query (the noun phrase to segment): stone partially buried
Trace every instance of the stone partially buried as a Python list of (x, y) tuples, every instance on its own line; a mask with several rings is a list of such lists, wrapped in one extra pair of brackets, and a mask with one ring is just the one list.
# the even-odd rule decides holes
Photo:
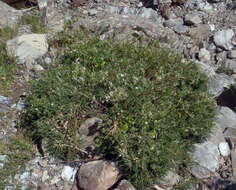
[(7, 52), (10, 57), (14, 57), (17, 58), (17, 63), (24, 63), (27, 61), (31, 62), (47, 53), (48, 49), (48, 45), (46, 37), (46, 34), (24, 34), (13, 39), (7, 41)]

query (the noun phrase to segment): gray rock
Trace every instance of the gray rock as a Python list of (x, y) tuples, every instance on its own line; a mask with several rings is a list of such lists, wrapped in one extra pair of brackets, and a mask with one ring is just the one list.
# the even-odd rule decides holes
[(236, 146), (236, 125), (231, 128), (226, 128), (224, 131), (224, 137), (230, 140), (230, 141), (232, 148), (235, 148)]
[(186, 26), (182, 25), (175, 25), (174, 28), (173, 28), (176, 33), (181, 34), (187, 33), (189, 30), (190, 29)]
[(22, 25), (24, 26), (20, 26), (18, 29), (18, 34), (16, 35), (20, 36), (24, 34), (31, 34), (32, 32), (32, 26), (30, 25)]
[(6, 26), (12, 26), (16, 25), (19, 20), (23, 14), (20, 10), (17, 10), (11, 7), (2, 1), (0, 1), (0, 5), (1, 9), (0, 14), (0, 28), (2, 28)]
[(205, 62), (209, 62), (211, 59), (211, 55), (209, 51), (204, 48), (201, 48), (198, 55), (200, 61)]
[(118, 185), (114, 190), (136, 190), (134, 187), (129, 181), (125, 180), (121, 180)]
[(210, 94), (214, 97), (216, 97), (220, 95), (225, 89), (229, 89), (232, 84), (234, 84), (234, 79), (227, 75), (222, 73), (223, 74), (216, 74), (208, 78), (208, 90)]
[(230, 154), (230, 148), (228, 143), (226, 142), (221, 142), (218, 146), (220, 154), (225, 157), (225, 156), (229, 156)]
[(44, 59), (45, 63), (49, 64), (53, 62), (52, 61), (50, 57), (47, 57)]
[(121, 14), (126, 14), (124, 15), (132, 14), (136, 15), (138, 11), (137, 9), (130, 7), (125, 7), (121, 10)]
[(196, 44), (199, 46), (203, 41), (207, 41), (210, 36), (212, 35), (211, 32), (210, 26), (206, 24), (201, 24), (194, 27), (190, 28), (189, 34), (191, 38), (195, 43)]
[(10, 110), (9, 109), (11, 108), (12, 99), (11, 98), (0, 95), (0, 113), (6, 112)]
[(236, 72), (236, 61), (234, 60), (226, 59), (225, 64), (225, 68), (228, 70), (233, 71), (231, 72)]
[(77, 139), (80, 139), (80, 147), (84, 149), (88, 148), (89, 147), (91, 148), (94, 144), (94, 140), (99, 134), (100, 127), (99, 125), (102, 121), (101, 119), (94, 117), (88, 119), (80, 125), (77, 135)]
[(164, 184), (168, 186), (174, 186), (174, 185), (179, 183), (180, 182), (180, 178), (181, 178), (179, 175), (172, 171), (169, 171), (160, 183), (160, 184)]
[(20, 175), (20, 179), (22, 183), (26, 184), (26, 183), (28, 180), (30, 176), (30, 172), (27, 171), (25, 172), (24, 173)]
[(80, 167), (77, 180), (78, 184), (78, 187), (82, 189), (101, 190), (107, 190), (119, 180), (119, 171), (116, 166), (115, 164), (116, 163), (99, 160), (100, 161), (95, 161), (89, 162), (85, 164)]
[(23, 35), (7, 41), (7, 47), (6, 47), (8, 55), (12, 57), (16, 57), (18, 61), (18, 63), (32, 62), (36, 59), (44, 55), (48, 50), (48, 45), (47, 41), (46, 36), (45, 34), (25, 34)]
[(226, 50), (230, 50), (234, 47), (233, 46), (231, 42), (232, 37), (233, 39), (234, 33), (232, 29), (227, 29), (229, 30), (225, 30), (217, 31), (214, 35), (214, 41), (216, 45), (217, 46)]
[(183, 25), (184, 23), (183, 19), (181, 18), (175, 18), (177, 19), (173, 19), (165, 20), (163, 23), (163, 25), (166, 27), (172, 28), (177, 25)]
[(156, 11), (150, 8), (146, 8), (144, 7), (140, 10), (139, 15), (140, 16), (144, 18), (150, 19), (155, 22), (158, 21), (158, 16)]
[[(210, 142), (206, 142), (204, 143), (195, 145), (195, 149), (193, 153), (192, 152), (192, 156), (193, 160), (199, 165), (196, 167), (201, 167), (206, 169), (214, 173), (219, 167), (219, 163), (220, 155), (217, 145), (214, 144)], [(199, 173), (199, 176), (203, 175)], [(201, 169), (198, 171), (202, 171)], [(196, 168), (195, 170), (197, 171)]]
[(218, 110), (216, 122), (221, 126), (223, 130), (227, 128), (232, 128), (236, 129), (236, 115), (230, 108), (226, 107), (222, 107)]
[(26, 108), (26, 106), (25, 99), (22, 97), (21, 96), (16, 106), (16, 109), (19, 111), (21, 111)]
[(198, 13), (187, 13), (189, 14), (185, 15), (184, 20), (185, 24), (188, 25), (196, 25), (202, 23), (202, 21)]
[(218, 3), (224, 1), (222, 0), (209, 0), (209, 2), (214, 3)]
[(197, 6), (199, 10), (204, 11), (208, 13), (210, 13), (214, 10), (212, 5), (205, 1), (204, 1), (197, 3)]
[(61, 174), (62, 179), (66, 181), (72, 180), (74, 179), (72, 179), (76, 172), (77, 171), (73, 168), (69, 166), (64, 166), (64, 167)]
[(214, 124), (214, 126), (210, 135), (208, 139), (209, 142), (213, 142), (212, 143), (217, 145), (222, 142), (225, 142), (225, 137), (223, 133), (223, 129), (224, 130), (216, 121)]
[(227, 55), (229, 57), (227, 58), (236, 59), (236, 50), (233, 50), (229, 51)]
[(47, 4), (47, 0), (37, 0), (38, 5), (40, 10), (41, 10), (46, 7), (47, 7), (48, 3)]
[(60, 176), (56, 175), (53, 175), (55, 176), (51, 179), (53, 180), (50, 180), (50, 184), (53, 185), (58, 184), (56, 183), (60, 182)]
[(162, 43), (167, 43), (172, 44), (178, 41), (178, 36), (170, 29), (163, 26), (163, 25), (156, 22), (152, 22), (150, 19), (146, 19), (136, 15), (119, 15), (110, 15), (109, 16), (105, 15), (103, 18), (98, 21), (92, 18), (88, 19), (82, 19), (74, 24), (73, 25), (73, 30), (78, 30), (81, 26), (88, 28), (89, 31), (99, 33), (101, 39), (112, 39), (116, 41), (133, 39), (133, 32), (137, 33), (141, 35), (146, 39), (154, 38), (159, 40), (161, 44)]
[[(69, 13), (63, 14), (57, 9), (52, 5), (48, 5), (46, 10), (44, 14), (45, 19), (44, 19), (45, 24), (50, 32), (50, 33), (54, 34), (56, 32), (60, 32), (64, 30), (64, 21), (67, 16), (67, 15)], [(53, 2), (52, 0), (51, 2)]]
[(207, 169), (203, 167), (199, 166), (201, 165), (196, 164), (194, 165), (190, 168), (192, 173), (194, 174), (194, 176), (200, 179), (209, 178), (211, 176), (211, 172)]
[(198, 64), (199, 69), (204, 73), (205, 73), (208, 79), (207, 85), (208, 87), (208, 91), (213, 97), (217, 97), (226, 89), (224, 88), (229, 88), (230, 86), (234, 84), (234, 80), (229, 76), (222, 73), (220, 74), (216, 74), (214, 70), (211, 66), (201, 62), (197, 62)]
[(113, 14), (120, 14), (122, 10), (122, 8), (114, 6), (108, 6), (107, 11), (108, 13)]
[(98, 14), (98, 10), (96, 9), (92, 9), (88, 10), (88, 15), (90, 16), (94, 16)]

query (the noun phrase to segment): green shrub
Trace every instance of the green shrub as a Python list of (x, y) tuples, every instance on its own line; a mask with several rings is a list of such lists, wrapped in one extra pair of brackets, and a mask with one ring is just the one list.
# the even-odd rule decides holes
[(80, 142), (75, 135), (79, 125), (84, 120), (82, 115), (95, 116), (104, 120), (103, 127), (101, 134), (96, 140), (96, 145), (107, 159), (118, 161), (127, 178), (136, 186), (141, 189), (145, 186), (149, 186), (162, 176), (171, 168), (178, 170), (190, 162), (188, 153), (191, 149), (193, 144), (199, 142), (209, 134), (215, 114), (215, 108), (212, 99), (208, 96), (206, 86), (206, 77), (198, 71), (196, 64), (190, 62), (186, 63), (182, 62), (180, 57), (172, 53), (167, 49), (160, 48), (157, 42), (144, 43), (122, 43), (118, 44), (111, 41), (102, 41), (96, 38), (80, 40), (73, 39), (75, 43), (66, 49), (56, 64), (54, 69), (47, 72), (37, 81), (31, 81), (30, 94), (26, 101), (28, 106), (22, 118), (22, 125), (36, 141), (45, 140), (47, 151), (51, 154), (63, 159), (72, 159), (77, 153), (75, 147), (80, 147)]

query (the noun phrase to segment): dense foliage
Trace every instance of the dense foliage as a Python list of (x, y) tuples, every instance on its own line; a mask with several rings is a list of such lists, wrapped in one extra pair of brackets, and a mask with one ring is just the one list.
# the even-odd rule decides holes
[(207, 93), (205, 76), (199, 72), (195, 63), (181, 61), (180, 57), (165, 49), (159, 47), (157, 42), (141, 43), (122, 43), (118, 44), (111, 41), (102, 41), (96, 38), (85, 39), (77, 36), (58, 59), (54, 66), (39, 79), (31, 82), (30, 94), (27, 100), (28, 107), (22, 118), (22, 126), (26, 128), (35, 141), (44, 140), (47, 151), (57, 157), (64, 159), (71, 159), (77, 155), (76, 147), (80, 147), (81, 142), (75, 135), (79, 125), (84, 121), (84, 115), (91, 117), (95, 116), (104, 120), (100, 136), (96, 140), (96, 144), (105, 157), (117, 161), (127, 177), (139, 188), (150, 185), (171, 168), (177, 170), (189, 162), (188, 152), (194, 143), (200, 142), (210, 132), (215, 112), (213, 101)]

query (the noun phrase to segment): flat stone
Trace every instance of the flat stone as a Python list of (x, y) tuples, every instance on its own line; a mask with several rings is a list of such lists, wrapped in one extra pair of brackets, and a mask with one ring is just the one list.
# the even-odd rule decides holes
[(0, 28), (4, 28), (6, 26), (12, 26), (16, 25), (19, 20), (23, 14), (20, 10), (17, 10), (12, 7), (11, 7), (7, 4), (2, 1), (0, 1), (0, 5), (1, 9), (0, 14)]
[(184, 21), (186, 25), (196, 25), (202, 23), (202, 21), (198, 13), (189, 13), (185, 15), (184, 20)]
[(177, 25), (183, 25), (184, 23), (182, 18), (177, 18), (173, 19), (165, 20), (163, 23), (164, 26), (167, 27), (172, 28)]
[(190, 168), (192, 173), (194, 174), (194, 176), (200, 179), (209, 178), (211, 176), (211, 172), (207, 169), (203, 167), (199, 166), (201, 165), (195, 164), (197, 165), (194, 165)]
[(227, 29), (229, 30), (225, 30), (217, 31), (214, 35), (214, 41), (216, 45), (217, 46), (222, 48), (226, 50), (230, 50), (234, 47), (233, 46), (231, 43), (231, 39), (232, 39), (234, 35), (234, 31), (231, 29)]
[(7, 41), (7, 51), (8, 55), (12, 57), (16, 57), (18, 61), (18, 63), (25, 63), (26, 61), (31, 62), (47, 53), (48, 49), (48, 45), (47, 41), (46, 36), (45, 34), (25, 34), (23, 35)]
[(216, 122), (221, 126), (223, 130), (227, 128), (231, 128), (236, 129), (236, 115), (230, 108), (226, 107), (222, 107), (218, 110)]
[(190, 29), (186, 26), (182, 25), (175, 25), (174, 28), (173, 28), (176, 33), (181, 34), (187, 33), (189, 30)]
[(195, 145), (195, 149), (192, 155), (193, 160), (197, 163), (198, 163), (198, 165), (211, 171), (211, 172), (215, 172), (219, 167), (219, 162), (220, 154), (217, 145), (214, 144), (210, 142), (206, 142), (204, 143)]
[(78, 187), (82, 189), (89, 190), (106, 190), (108, 189), (118, 181), (119, 177), (119, 171), (115, 164), (116, 163), (99, 160), (100, 161), (93, 161), (85, 164), (81, 166), (78, 175)]

